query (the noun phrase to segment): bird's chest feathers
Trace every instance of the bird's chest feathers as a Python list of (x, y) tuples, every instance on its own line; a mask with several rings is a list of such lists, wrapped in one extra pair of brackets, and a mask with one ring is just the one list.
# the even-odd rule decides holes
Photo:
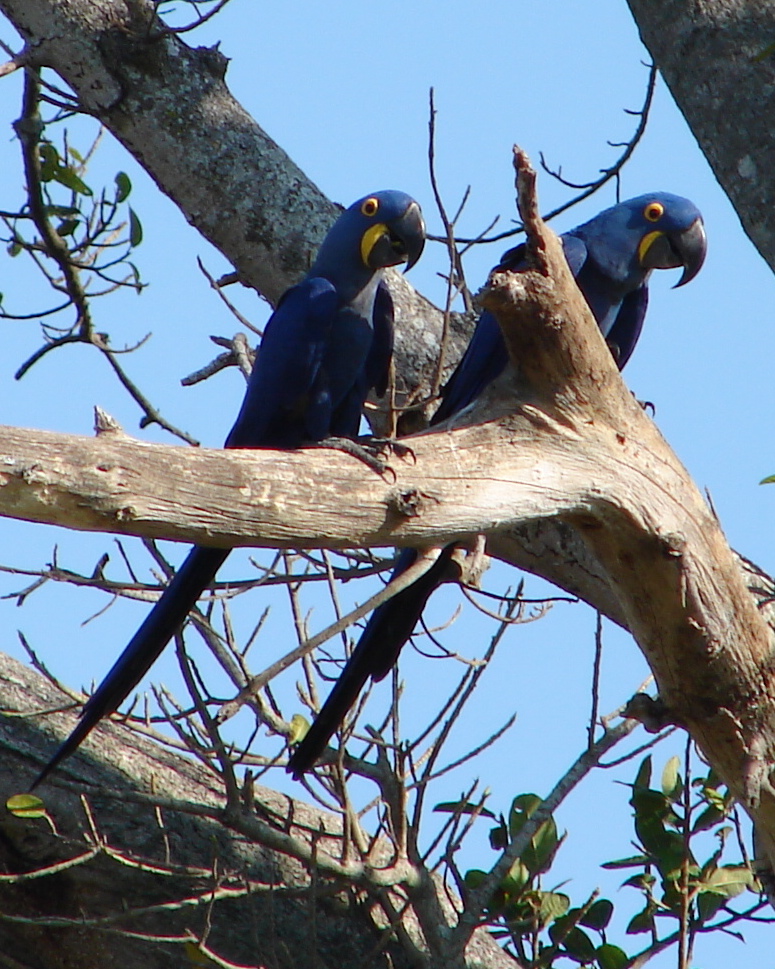
[(329, 339), (326, 353), (327, 369), (333, 364), (336, 371), (355, 374), (360, 372), (371, 347), (373, 336), (373, 315), (376, 292), (380, 280), (378, 274), (374, 274), (366, 286), (357, 293), (339, 310)]
[(628, 263), (623, 262), (615, 267), (609, 265), (602, 269), (589, 258), (577, 276), (577, 282), (603, 334), (607, 335), (614, 323), (624, 298), (642, 284), (644, 278), (642, 272), (632, 272)]

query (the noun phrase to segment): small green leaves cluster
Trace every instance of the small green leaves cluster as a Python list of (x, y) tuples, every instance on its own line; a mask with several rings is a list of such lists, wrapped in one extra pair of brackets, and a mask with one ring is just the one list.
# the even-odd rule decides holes
[[(117, 172), (111, 187), (98, 192), (86, 181), (88, 165), (94, 150), (94, 145), (84, 155), (69, 143), (67, 132), (63, 132), (59, 147), (46, 135), (47, 127), (39, 118), (31, 117), (16, 123), (25, 161), (28, 197), (18, 211), (5, 211), (1, 219), (8, 231), (0, 237), (10, 258), (26, 253), (45, 278), (57, 303), (50, 308), (36, 308), (36, 312), (17, 315), (7, 310), (0, 314), (7, 318), (51, 317), (74, 308), (76, 321), (72, 333), (89, 318), (87, 300), (127, 286), (139, 293), (143, 287), (138, 269), (128, 256), (142, 241), (142, 225), (136, 213), (126, 202), (133, 188), (127, 173)], [(48, 339), (61, 339), (68, 329), (50, 329), (47, 324), (44, 329)], [(91, 339), (91, 333), (81, 332), (82, 338)]]
[[(728, 823), (733, 810), (733, 799), (712, 770), (707, 776), (692, 780), (688, 791), (679, 769), (679, 757), (673, 757), (665, 764), (659, 789), (651, 787), (652, 762), (647, 756), (641, 763), (632, 787), (631, 802), (639, 854), (606, 863), (603, 867), (613, 869), (635, 868), (639, 870), (623, 883), (638, 890), (643, 896), (644, 906), (630, 921), (626, 931), (631, 934), (649, 933), (654, 940), (662, 937), (666, 931), (685, 931), (692, 935), (706, 928), (729, 901), (747, 891), (757, 892), (758, 887), (750, 866), (745, 863), (722, 863), (721, 858), (734, 827)], [(709, 830), (715, 834), (716, 844), (703, 862), (697, 856), (698, 835)]]
[[(606, 930), (614, 910), (613, 904), (607, 899), (593, 897), (582, 907), (572, 907), (570, 897), (560, 891), (542, 889), (541, 876), (549, 870), (562, 843), (554, 819), (550, 817), (540, 825), (525, 849), (501, 881), (487, 907), (486, 914), (496, 936), (511, 944), (520, 963), (531, 969), (548, 969), (561, 961), (597, 969), (624, 969), (629, 959), (621, 949), (607, 941)], [(508, 817), (490, 832), (491, 846), (497, 850), (504, 850), (519, 834), (542, 802), (536, 794), (521, 794), (514, 799)], [(465, 875), (466, 887), (476, 890), (488, 876), (484, 871), (472, 870)]]
[[(98, 195), (85, 180), (89, 159), (68, 143), (66, 134), (60, 149), (51, 141), (42, 136), (37, 145), (40, 204), (40, 212), (36, 214), (29, 200), (16, 215), (10, 214), (5, 218), (12, 231), (7, 247), (8, 255), (15, 256), (24, 251), (34, 254), (46, 251), (48, 240), (40, 235), (40, 228), (30, 217), (34, 214), (42, 215), (59, 238), (66, 241), (69, 256), (74, 266), (81, 271), (87, 270), (115, 285), (129, 285), (139, 291), (141, 284), (137, 268), (127, 260), (129, 252), (141, 243), (143, 235), (142, 225), (135, 211), (125, 203), (132, 190), (131, 180), (125, 172), (117, 172), (112, 189), (103, 189)], [(119, 264), (130, 272), (122, 279), (113, 278), (107, 274)], [(36, 231), (32, 233), (25, 231), (30, 224)]]
[[(749, 916), (727, 906), (736, 896), (759, 891), (734, 823), (734, 801), (713, 771), (687, 782), (680, 772), (680, 759), (674, 756), (665, 764), (659, 788), (651, 787), (652, 761), (648, 756), (640, 764), (631, 788), (637, 853), (602, 865), (607, 869), (637, 869), (623, 884), (639, 891), (643, 905), (627, 922), (626, 936), (649, 935), (637, 954), (629, 954), (607, 937), (614, 912), (614, 903), (595, 894), (584, 904), (573, 906), (570, 897), (556, 888), (545, 890), (541, 879), (550, 870), (562, 842), (552, 817), (543, 822), (494, 892), (486, 909), (486, 918), (494, 933), (528, 969), (552, 969), (556, 966), (576, 965), (589, 969), (627, 969), (637, 957), (640, 964), (683, 938), (689, 953), (697, 933), (724, 930)], [(542, 802), (535, 794), (521, 794), (513, 800), (509, 815), (489, 832), (492, 848), (506, 851)], [(466, 873), (465, 887), (477, 890), (489, 876), (477, 868)], [(739, 845), (744, 860), (725, 864), (721, 857), (730, 844)], [(701, 861), (700, 846), (709, 846)]]

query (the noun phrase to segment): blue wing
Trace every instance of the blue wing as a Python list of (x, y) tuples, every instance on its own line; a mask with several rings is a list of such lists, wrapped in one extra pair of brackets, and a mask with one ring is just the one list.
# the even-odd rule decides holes
[(364, 320), (353, 318), (352, 324), (347, 330), (346, 345), (339, 344), (329, 348), (326, 357), (331, 361), (323, 367), (325, 374), (342, 368), (349, 373), (355, 368), (352, 357), (363, 353), (363, 362), (357, 366), (358, 376), (355, 381), (342, 388), (343, 392), (337, 399), (329, 420), (327, 434), (342, 437), (356, 437), (359, 432), (364, 402), (373, 387), (378, 396), (383, 396), (387, 388), (394, 341), (393, 316), (393, 301), (387, 286), (381, 281), (375, 294), (371, 326), (364, 329)]
[(620, 370), (624, 368), (633, 352), (641, 332), (648, 304), (648, 289), (645, 283), (624, 298), (614, 323), (606, 336), (606, 340)]
[(373, 387), (377, 397), (383, 397), (388, 388), (389, 374), (394, 345), (394, 306), (391, 294), (386, 284), (381, 281), (377, 290), (373, 313), (373, 339), (366, 364), (365, 373), (369, 388)]
[(310, 407), (330, 410), (331, 404), (322, 393), (314, 393), (329, 337), (339, 309), (339, 298), (333, 285), (324, 278), (310, 278), (287, 291), (267, 324), (239, 415), (226, 441), (226, 447), (293, 447), (312, 439), (310, 424), (326, 423), (325, 417), (310, 414)]

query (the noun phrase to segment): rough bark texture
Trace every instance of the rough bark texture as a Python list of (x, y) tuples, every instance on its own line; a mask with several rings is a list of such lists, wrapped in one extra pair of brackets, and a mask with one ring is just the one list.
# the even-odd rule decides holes
[[(282, 847), (295, 839), (308, 853), (315, 834), (319, 860), (340, 858), (340, 819), (263, 788), (256, 787), (254, 805), (228, 816), (220, 782), (201, 767), (146, 740), (120, 724), (105, 724), (46, 790), (46, 805), (57, 826), (56, 834), (44, 819), (28, 820), (0, 814), (0, 870), (25, 873), (81, 856), (101, 842), (104, 848), (93, 857), (47, 877), (26, 881), (0, 878), (0, 964), (18, 969), (35, 966), (47, 969), (173, 969), (186, 965), (213, 965), (184, 947), (187, 935), (194, 941), (211, 921), (207, 945), (222, 957), (241, 965), (278, 969), (360, 966), (408, 969), (418, 965), (421, 940), (416, 922), (407, 916), (404, 927), (411, 943), (383, 940), (371, 921), (365, 891), (346, 887), (348, 882), (369, 885), (371, 872), (351, 866), (348, 879), (319, 871), (312, 891), (308, 868)], [(24, 789), (52, 751), (52, 728), (59, 739), (72, 725), (72, 713), (33, 718), (34, 714), (62, 707), (62, 694), (32, 669), (0, 654), (0, 802)], [(482, 969), (510, 969), (515, 963), (482, 931), (471, 940), (465, 965)], [(381, 843), (370, 859), (387, 886), (393, 878), (399, 892), (403, 874)], [(254, 883), (250, 896), (217, 899), (208, 918), (215, 869), (221, 889), (239, 892), (247, 879)], [(414, 895), (429, 894), (450, 922), (452, 909), (438, 885), (425, 883)], [(151, 792), (166, 805), (157, 813), (145, 792)], [(281, 850), (259, 845), (262, 826), (265, 840)]]
[(663, 0), (627, 0), (644, 41), (715, 174), (733, 204), (749, 237), (770, 266), (775, 270), (775, 147), (770, 120), (775, 116), (775, 5), (766, 0)]

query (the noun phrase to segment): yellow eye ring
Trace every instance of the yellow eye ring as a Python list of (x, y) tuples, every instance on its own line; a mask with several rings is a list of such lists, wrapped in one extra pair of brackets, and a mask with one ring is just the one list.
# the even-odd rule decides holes
[(374, 197), (366, 198), (361, 205), (361, 213), (367, 217), (373, 217), (377, 212), (379, 208), (379, 200)]
[(661, 203), (654, 201), (645, 206), (643, 212), (644, 218), (648, 221), (654, 223), (658, 221), (664, 213), (664, 207)]

